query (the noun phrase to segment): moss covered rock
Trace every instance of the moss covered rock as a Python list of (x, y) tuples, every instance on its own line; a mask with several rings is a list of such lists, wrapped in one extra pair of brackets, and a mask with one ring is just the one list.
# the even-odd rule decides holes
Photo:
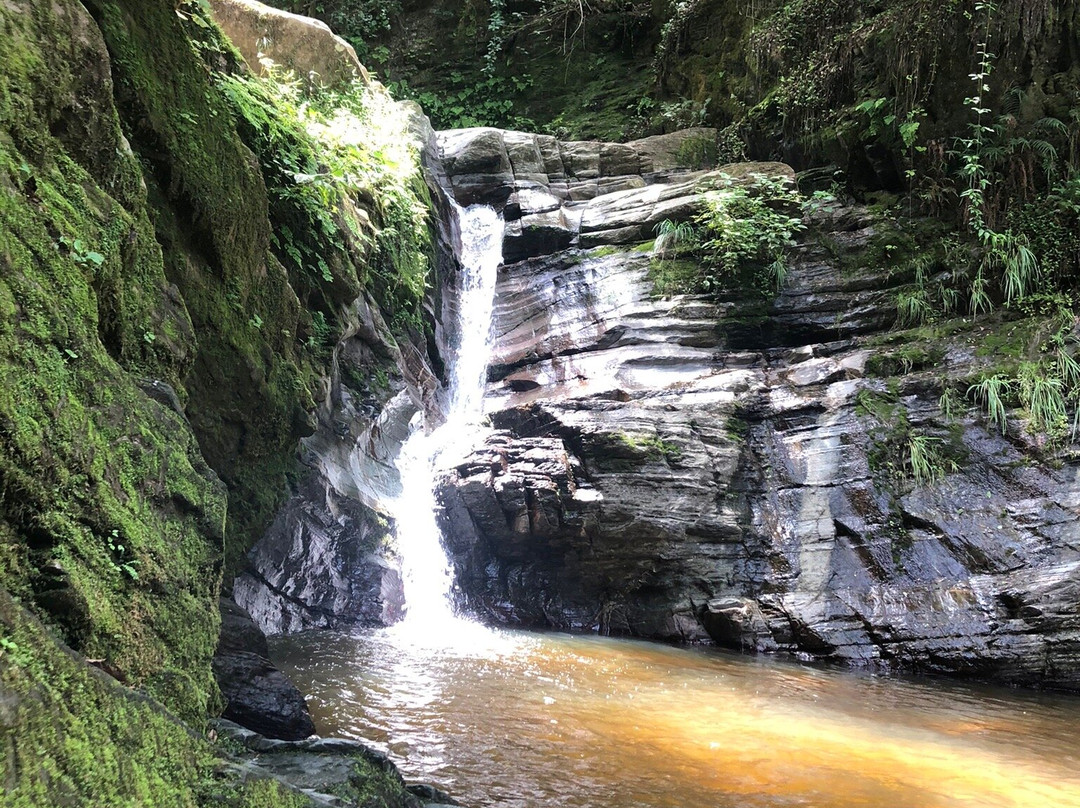
[[(0, 342), (0, 735), (4, 805), (311, 805), (311, 800), (265, 776), (217, 772), (222, 752), (199, 738), (207, 716), (221, 707), (210, 663), (219, 634), (217, 602), (224, 566), (241, 558), (286, 495), (299, 437), (312, 431), (312, 390), (326, 373), (329, 351), (302, 338), (312, 326), (286, 270), (271, 250), (272, 213), (259, 161), (238, 133), (234, 107), (215, 81), (213, 70), (238, 71), (239, 59), (208, 17), (193, 21), (202, 4), (105, 0), (11, 1), (0, 7)], [(341, 288), (360, 294), (360, 270), (343, 259), (352, 276)], [(341, 325), (330, 305), (321, 326), (330, 335)]]
[(0, 134), (0, 298), (4, 311), (0, 337), (0, 519), (2, 584), (58, 626), (69, 643), (87, 656), (102, 659), (130, 682), (144, 684), (181, 714), (202, 716), (217, 694), (208, 670), (219, 624), (213, 605), (220, 577), (226, 490), (203, 460), (191, 430), (181, 415), (146, 395), (140, 385), (146, 377), (177, 382), (190, 360), (191, 325), (182, 300), (170, 290), (148, 216), (139, 166), (121, 134), (110, 91), (108, 57), (95, 24), (77, 2), (46, 8), (28, 3), (7, 5), (0, 16), (14, 55), (0, 72), (4, 129)]

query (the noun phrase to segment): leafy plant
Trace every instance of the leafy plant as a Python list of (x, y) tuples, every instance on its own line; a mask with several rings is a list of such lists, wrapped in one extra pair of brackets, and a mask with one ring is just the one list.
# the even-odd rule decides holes
[(89, 249), (85, 242), (81, 239), (77, 238), (70, 240), (65, 237), (61, 237), (59, 241), (61, 245), (65, 246), (69, 249), (72, 260), (80, 264), (89, 264), (96, 268), (102, 266), (105, 261), (105, 257), (101, 253)]
[(719, 292), (725, 280), (752, 265), (758, 268), (759, 285), (763, 291), (778, 289), (786, 276), (786, 252), (794, 243), (794, 237), (805, 229), (801, 213), (801, 196), (783, 181), (761, 175), (754, 175), (748, 185), (732, 183), (723, 188), (706, 192), (703, 196), (704, 211), (697, 218), (704, 272), (699, 282), (703, 292)]
[[(324, 289), (336, 282), (328, 257), (336, 255), (337, 265), (356, 267), (382, 307), (392, 314), (391, 322), (400, 327), (422, 327), (422, 305), (432, 248), (429, 227), (428, 192), (419, 165), (419, 143), (410, 130), (409, 113), (379, 89), (357, 82), (343, 91), (319, 90), (311, 94), (292, 75), (269, 64), (270, 77), (224, 76), (219, 78), (241, 121), (240, 131), (261, 160), (272, 202), (273, 244), (277, 257), (307, 289)], [(255, 328), (261, 327), (261, 318), (254, 314), (248, 322)], [(357, 208), (367, 208), (368, 216), (356, 215)]]
[(968, 388), (967, 395), (981, 405), (987, 413), (991, 423), (999, 426), (1003, 435), (1006, 433), (1007, 421), (1007, 414), (1006, 401), (1013, 389), (1013, 381), (1000, 373), (985, 378)]
[(1041, 363), (1023, 362), (1020, 367), (1017, 382), (1020, 400), (1029, 412), (1031, 428), (1044, 432), (1053, 439), (1065, 432), (1067, 421), (1067, 407), (1064, 394), (1064, 385), (1061, 378), (1046, 373)]
[(958, 396), (955, 390), (951, 387), (946, 386), (940, 396), (938, 402), (938, 406), (944, 418), (948, 421), (953, 421), (962, 408), (962, 401)]
[(933, 308), (924, 289), (917, 289), (913, 291), (898, 292), (896, 308), (899, 323), (904, 326), (913, 326), (922, 324), (930, 320), (933, 314)]
[(114, 571), (125, 575), (132, 580), (137, 580), (139, 576), (136, 567), (140, 563), (131, 557), (130, 551), (123, 545), (118, 529), (112, 529), (107, 537), (107, 544), (110, 556), (110, 562)]
[(411, 99), (419, 103), (438, 129), (448, 129), (491, 126), (531, 131), (537, 128), (533, 120), (514, 113), (516, 99), (533, 87), (533, 78), (527, 74), (508, 76), (494, 74), (469, 77), (460, 71), (451, 71), (448, 77), (449, 88), (447, 92), (416, 91), (403, 79), (391, 83), (388, 88), (395, 97)]
[(328, 345), (331, 339), (332, 329), (323, 312), (316, 310), (311, 313), (311, 333), (308, 339), (307, 347), (314, 349)]
[(955, 461), (944, 459), (939, 448), (943, 443), (941, 438), (914, 433), (909, 436), (906, 449), (907, 455), (906, 462), (907, 468), (916, 486), (928, 485), (941, 479), (948, 472), (954, 472), (959, 469)]
[(691, 250), (697, 244), (698, 236), (693, 224), (688, 221), (681, 221), (677, 222), (670, 219), (665, 219), (657, 224), (654, 229), (656, 236), (654, 247), (654, 253), (662, 260), (674, 258), (680, 251)]

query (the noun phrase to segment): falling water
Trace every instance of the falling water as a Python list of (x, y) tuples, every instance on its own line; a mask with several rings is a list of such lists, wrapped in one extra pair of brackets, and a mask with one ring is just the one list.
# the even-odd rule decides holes
[(435, 515), (434, 478), (438, 468), (466, 452), (475, 442), (481, 416), (486, 370), (490, 350), (489, 337), (496, 274), (501, 258), (503, 223), (494, 210), (483, 205), (457, 210), (461, 248), (459, 259), (462, 273), (458, 311), (460, 336), (450, 370), (450, 400), (445, 423), (428, 434), (419, 423), (402, 449), (398, 462), (403, 490), (394, 508), (399, 549), (401, 553), (407, 614), (402, 628), (422, 637), (440, 639), (463, 631), (453, 614), (450, 596), (452, 573), (441, 542)]
[(428, 435), (418, 427), (399, 460), (405, 490), (396, 507), (409, 617), (396, 627), (349, 634), (311, 633), (272, 640), (274, 659), (305, 692), (319, 731), (382, 744), (408, 777), (437, 783), (476, 808), (590, 808), (612, 804), (634, 808), (871, 808), (1074, 808), (1080, 804), (1080, 754), (1074, 741), (1080, 701), (1074, 697), (1019, 693), (952, 683), (907, 681), (808, 668), (695, 649), (681, 649), (595, 637), (525, 634), (493, 630), (455, 618), (448, 599), (451, 577), (434, 517), (433, 474), (477, 442), (494, 278), (499, 261), (501, 224), (490, 209), (460, 211), (463, 273), (460, 340), (452, 366), (448, 422)]

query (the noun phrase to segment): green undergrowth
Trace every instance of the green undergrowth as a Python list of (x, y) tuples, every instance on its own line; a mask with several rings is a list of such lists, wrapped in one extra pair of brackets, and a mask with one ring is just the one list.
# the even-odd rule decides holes
[[(277, 510), (295, 473), (297, 438), (311, 433), (316, 390), (349, 297), (368, 291), (403, 328), (417, 328), (430, 246), (415, 149), (400, 117), (390, 120), (377, 93), (302, 98), (291, 84), (239, 78), (237, 59), (199, 2), (62, 0), (52, 4), (14, 2), (0, 9), (0, 35), (5, 43), (0, 81), (0, 583), (74, 649), (196, 726), (221, 705), (209, 666), (218, 634), (217, 600), (224, 570), (230, 575)], [(318, 246), (332, 269), (329, 281), (315, 260), (284, 264), (292, 254), (271, 236), (292, 223), (295, 242)], [(160, 804), (126, 790), (102, 788), (118, 804)], [(44, 663), (28, 642), (24, 668)], [(254, 130), (260, 122), (271, 129), (262, 143)], [(261, 103), (265, 120), (245, 117)], [(122, 754), (122, 745), (102, 748), (105, 756)]]
[(100, 23), (112, 57), (120, 117), (129, 141), (142, 161), (167, 278), (180, 290), (198, 345), (183, 381), (188, 415), (206, 459), (230, 489), (225, 568), (231, 576), (280, 505), (296, 472), (295, 444), (313, 429), (314, 391), (318, 388), (350, 302), (367, 291), (400, 334), (424, 332), (422, 304), (431, 248), (424, 186), (407, 120), (376, 87), (357, 86), (338, 93), (303, 87), (279, 71), (267, 79), (246, 76), (202, 3), (185, 1), (177, 14), (170, 4), (95, 0), (89, 5)]
[[(275, 69), (269, 78), (221, 74), (217, 80), (236, 111), (241, 133), (260, 159), (270, 196), (274, 252), (286, 267), (308, 309), (329, 315), (368, 288), (385, 311), (394, 312), (394, 326), (422, 329), (421, 311), (431, 253), (428, 192), (419, 168), (419, 144), (409, 130), (408, 114), (384, 93), (358, 82), (345, 92), (323, 89), (308, 93), (293, 76)], [(316, 346), (320, 339), (313, 324), (308, 336)]]
[(650, 120), (681, 113), (680, 104), (661, 104), (652, 99), (655, 76), (650, 63), (650, 46), (656, 35), (648, 31), (650, 16), (645, 6), (623, 0), (605, 0), (582, 4), (552, 0), (539, 3), (508, 5), (500, 0), (456, 0), (443, 6), (372, 2), (368, 0), (328, 0), (317, 4), (301, 0), (274, 0), (273, 5), (322, 18), (353, 44), (367, 66), (380, 74), (396, 96), (418, 100), (437, 128), (458, 128), (478, 125), (547, 132), (566, 138), (593, 138), (619, 140), (645, 133)]
[(664, 220), (656, 227), (657, 237), (649, 272), (654, 294), (661, 297), (676, 294), (705, 294), (714, 297), (730, 296), (735, 292), (749, 292), (758, 296), (774, 294), (782, 287), (787, 275), (789, 254), (797, 235), (806, 229), (803, 213), (806, 202), (798, 192), (783, 180), (756, 174), (743, 183), (723, 174), (718, 187), (700, 194), (701, 212), (691, 221)]
[[(0, 802), (6, 808), (75, 805), (96, 808), (308, 808), (313, 804), (305, 795), (270, 778), (254, 775), (238, 776), (225, 760), (229, 750), (209, 742), (144, 693), (127, 688), (90, 666), (59, 643), (44, 626), (0, 588), (0, 691), (5, 695), (0, 706), (0, 752), (4, 760), (4, 792)], [(349, 797), (365, 789), (374, 793), (384, 788), (381, 773), (358, 768), (354, 785), (346, 790)]]
[(948, 428), (916, 427), (911, 424), (906, 407), (901, 401), (894, 385), (888, 385), (883, 389), (861, 388), (856, 397), (856, 413), (869, 419), (871, 443), (867, 453), (870, 469), (885, 484), (885, 489), (899, 493), (912, 486), (918, 487), (936, 482), (949, 473), (958, 472), (967, 454), (959, 430), (950, 419)]

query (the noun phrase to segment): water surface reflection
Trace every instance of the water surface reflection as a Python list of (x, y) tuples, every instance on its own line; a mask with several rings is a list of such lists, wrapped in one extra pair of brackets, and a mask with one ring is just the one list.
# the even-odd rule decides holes
[(470, 805), (509, 808), (777, 808), (784, 805), (817, 808), (953, 808), (1075, 808), (1080, 805), (1079, 699), (934, 682), (917, 682), (770, 663), (721, 653), (602, 638), (493, 632), (477, 628), (471, 641), (447, 648), (392, 629), (357, 635), (314, 633), (275, 641), (274, 658), (306, 694), (320, 732), (370, 741), (387, 749), (408, 778), (437, 783)]

